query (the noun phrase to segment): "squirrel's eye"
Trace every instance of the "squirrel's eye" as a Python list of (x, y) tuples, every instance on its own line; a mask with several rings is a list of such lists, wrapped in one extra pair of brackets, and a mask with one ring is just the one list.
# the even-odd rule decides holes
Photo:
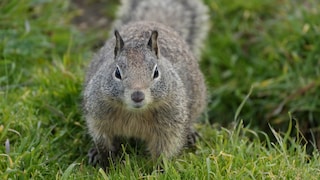
[(154, 74), (153, 75), (153, 79), (155, 79), (159, 77), (159, 72), (157, 67), (155, 67)]
[(119, 68), (117, 67), (115, 71), (115, 76), (116, 78), (121, 80), (121, 74)]

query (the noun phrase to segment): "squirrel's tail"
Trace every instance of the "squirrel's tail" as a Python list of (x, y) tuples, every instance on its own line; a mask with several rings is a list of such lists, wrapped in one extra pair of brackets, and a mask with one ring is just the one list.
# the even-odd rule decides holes
[(119, 27), (125, 24), (136, 21), (155, 21), (169, 26), (176, 30), (186, 41), (190, 46), (193, 53), (198, 57), (200, 56), (200, 50), (203, 46), (204, 40), (206, 38), (209, 28), (209, 21), (208, 10), (201, 0), (121, 0), (122, 5), (118, 11), (117, 20), (115, 23), (115, 27)]

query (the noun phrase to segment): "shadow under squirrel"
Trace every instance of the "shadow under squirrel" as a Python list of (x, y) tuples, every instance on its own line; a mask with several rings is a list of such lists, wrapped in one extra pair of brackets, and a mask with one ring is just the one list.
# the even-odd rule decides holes
[(206, 106), (206, 89), (203, 76), (199, 68), (198, 62), (200, 49), (208, 30), (208, 20), (207, 9), (200, 0), (163, 0), (159, 1), (145, 0), (122, 0), (117, 19), (114, 26), (120, 30), (114, 30), (114, 36), (108, 39), (105, 44), (95, 55), (87, 71), (83, 94), (83, 109), (89, 132), (96, 146), (89, 152), (89, 163), (98, 164), (106, 168), (109, 164), (108, 158), (112, 158), (120, 148), (116, 141), (117, 137), (136, 138), (144, 141), (151, 156), (155, 160), (162, 156), (169, 158), (178, 154), (183, 146), (195, 143), (195, 132), (192, 126)]

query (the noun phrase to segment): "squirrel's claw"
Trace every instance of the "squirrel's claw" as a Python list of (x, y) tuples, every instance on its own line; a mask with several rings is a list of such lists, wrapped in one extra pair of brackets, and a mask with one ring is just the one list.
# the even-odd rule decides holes
[(88, 156), (89, 160), (88, 163), (94, 166), (95, 166), (97, 165), (100, 158), (100, 156), (97, 149), (95, 148), (91, 148), (88, 152)]

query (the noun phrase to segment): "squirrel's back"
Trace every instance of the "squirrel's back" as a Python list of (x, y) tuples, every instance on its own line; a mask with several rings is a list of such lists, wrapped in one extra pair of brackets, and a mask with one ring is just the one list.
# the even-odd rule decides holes
[(179, 33), (182, 38), (187, 42), (191, 50), (198, 59), (200, 55), (200, 51), (203, 46), (203, 43), (208, 33), (209, 27), (209, 20), (208, 11), (207, 7), (203, 4), (201, 0), (133, 0), (121, 0), (121, 5), (117, 15), (117, 19), (115, 22), (114, 27), (117, 28), (132, 22), (139, 21), (154, 21), (169, 26)]

